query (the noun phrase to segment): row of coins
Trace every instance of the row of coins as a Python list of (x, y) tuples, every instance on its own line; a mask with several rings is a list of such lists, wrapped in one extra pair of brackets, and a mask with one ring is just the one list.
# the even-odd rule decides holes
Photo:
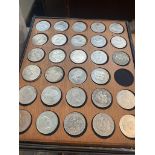
[[(74, 137), (83, 135), (87, 128), (87, 121), (85, 117), (82, 113), (76, 112), (72, 112), (67, 115), (64, 119), (63, 125), (64, 127), (65, 132), (69, 135)], [(113, 134), (116, 127), (114, 121), (111, 116), (107, 114), (102, 112), (95, 115), (92, 120), (92, 128), (94, 132), (97, 136), (105, 138), (109, 137)], [(36, 127), (40, 134), (49, 135), (54, 134), (57, 130), (60, 124), (58, 115), (54, 112), (50, 111), (45, 111), (39, 115), (36, 121)], [(119, 124), (120, 129), (123, 134), (124, 135), (129, 138), (135, 138), (135, 117), (132, 115), (125, 115), (120, 119)], [(31, 114), (29, 112), (24, 110), (20, 110), (19, 128), (20, 133), (22, 133), (26, 131), (31, 126), (32, 118)]]

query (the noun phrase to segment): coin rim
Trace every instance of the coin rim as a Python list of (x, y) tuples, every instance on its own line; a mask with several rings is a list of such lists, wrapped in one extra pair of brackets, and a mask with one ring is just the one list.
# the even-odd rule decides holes
[[(95, 22), (97, 21), (94, 22), (90, 25), (90, 29), (95, 33), (104, 33), (106, 30), (107, 29), (105, 24), (102, 22)], [(93, 31), (92, 27), (93, 26), (91, 25), (95, 23), (99, 23), (103, 24), (105, 28), (104, 31), (100, 32)]]
[[(45, 19), (46, 20), (41, 20), (36, 23), (35, 25), (35, 29), (40, 32), (44, 32), (49, 30), (50, 29), (52, 25), (51, 22)], [(45, 21), (49, 23), (50, 25), (50, 26), (47, 30), (41, 31), (36, 28), (36, 26), (39, 22), (43, 22), (41, 21)]]
[[(115, 34), (122, 34), (125, 30), (124, 26), (122, 24), (115, 22), (113, 23), (112, 22), (109, 26), (109, 31)], [(123, 31), (120, 33), (116, 33), (110, 30), (110, 27), (112, 24), (118, 24), (122, 26), (123, 27)]]
[[(55, 31), (62, 32), (64, 32), (68, 30), (70, 25), (69, 24), (68, 22), (64, 20), (59, 20), (61, 21), (57, 21), (54, 23), (54, 27), (53, 25)], [(57, 30), (55, 29), (55, 24), (59, 22), (61, 22), (62, 21), (66, 23), (67, 23), (67, 29), (63, 30), (64, 31)]]
[[(122, 49), (126, 48), (128, 44), (126, 39), (124, 37), (120, 36), (116, 35), (118, 36), (113, 36), (110, 40), (111, 45), (115, 48), (118, 49)], [(125, 46), (120, 48), (115, 46), (112, 44), (112, 39), (115, 37), (119, 37), (124, 39), (126, 43), (126, 45)]]
[[(51, 43), (55, 46), (64, 46), (68, 41), (68, 36), (67, 38), (66, 34), (60, 33), (57, 33), (53, 34), (53, 35), (50, 39), (50, 43)], [(66, 40), (65, 43), (61, 44), (62, 45), (57, 45), (52, 42), (52, 38), (56, 35), (57, 35), (60, 34), (64, 36), (65, 36)]]
[[(88, 39), (85, 35), (77, 33), (77, 34), (72, 35), (70, 39), (70, 43), (72, 47), (73, 45), (74, 49), (76, 47), (76, 48), (80, 48), (84, 46), (88, 43)], [(78, 36), (77, 35), (81, 36), (85, 38), (86, 42), (83, 46), (76, 46), (71, 43), (73, 42), (71, 41), (74, 36)]]
[(32, 44), (32, 45), (37, 46), (42, 46), (48, 42), (49, 41), (49, 37), (44, 33), (38, 33), (34, 35), (33, 35), (31, 39), (31, 42), (33, 38), (33, 37), (37, 35), (41, 34), (45, 35), (47, 39), (45, 43), (40, 45), (37, 44), (33, 44), (33, 41)]
[[(71, 29), (75, 32), (78, 33), (82, 33), (86, 31), (88, 27), (88, 25), (83, 21), (75, 21), (72, 25)], [(81, 32), (74, 31), (73, 26), (76, 22), (77, 24), (77, 22), (81, 22), (85, 24), (86, 27), (84, 31), (79, 31)]]
[[(95, 35), (91, 36), (90, 41), (90, 42), (93, 46), (93, 47), (101, 49), (101, 48), (105, 47), (108, 43), (107, 38), (105, 36), (97, 34), (98, 35)], [(101, 37), (105, 38), (106, 42), (104, 46), (100, 47), (96, 46), (92, 43), (92, 37), (96, 37), (94, 36), (103, 36)]]

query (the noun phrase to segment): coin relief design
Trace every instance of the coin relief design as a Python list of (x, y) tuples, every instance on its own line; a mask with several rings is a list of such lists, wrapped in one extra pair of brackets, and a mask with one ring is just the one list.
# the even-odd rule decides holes
[(72, 27), (73, 31), (78, 32), (84, 32), (85, 31), (87, 27), (85, 23), (83, 22), (78, 21), (80, 22), (75, 22)]
[(71, 38), (71, 43), (73, 46), (80, 47), (84, 46), (87, 42), (87, 40), (85, 36), (81, 35), (76, 35)]
[(118, 36), (116, 36), (111, 39), (111, 44), (115, 47), (119, 49), (125, 48), (127, 44), (126, 40), (122, 37)]
[(44, 45), (48, 40), (47, 36), (44, 34), (36, 34), (36, 35), (32, 37), (32, 44), (37, 45)]
[(42, 32), (48, 30), (50, 27), (51, 26), (49, 22), (47, 21), (41, 21), (36, 24), (36, 28), (37, 30)]
[(96, 22), (92, 24), (91, 27), (92, 31), (99, 33), (106, 31), (104, 30), (106, 29), (104, 24), (99, 22)]
[(65, 44), (66, 44), (67, 40), (67, 37), (63, 34), (54, 34), (56, 35), (52, 36), (51, 40), (52, 44), (56, 45), (57, 46), (61, 46)]
[(63, 21), (59, 21), (54, 24), (54, 29), (58, 31), (63, 31), (67, 30), (69, 26), (67, 22)]
[(112, 23), (111, 25), (110, 23), (109, 30), (112, 32), (118, 34), (123, 33), (124, 29), (122, 25), (118, 23)]
[(99, 48), (104, 47), (107, 43), (107, 42), (106, 38), (100, 35), (96, 35), (96, 36), (91, 37), (91, 41), (92, 45)]

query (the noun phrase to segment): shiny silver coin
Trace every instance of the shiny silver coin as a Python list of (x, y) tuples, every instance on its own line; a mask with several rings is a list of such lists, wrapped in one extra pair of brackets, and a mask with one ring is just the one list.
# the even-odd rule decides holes
[(115, 47), (119, 49), (126, 47), (127, 43), (125, 39), (119, 36), (116, 36), (111, 39), (111, 44)]
[(87, 38), (82, 35), (76, 35), (72, 37), (71, 40), (71, 44), (74, 46), (81, 47), (85, 45), (87, 41), (86, 39)]
[(102, 68), (96, 68), (98, 69), (94, 69), (91, 74), (91, 77), (93, 81), (97, 84), (105, 84), (109, 81), (110, 77), (110, 76), (107, 70), (106, 70)]
[(49, 86), (47, 87), (43, 90), (41, 95), (41, 99), (43, 103), (49, 106), (52, 106), (56, 104), (60, 101), (61, 97), (61, 91), (58, 87), (54, 86)]
[(71, 61), (78, 64), (85, 62), (87, 58), (87, 54), (82, 50), (75, 50), (71, 52), (70, 57)]
[(98, 51), (94, 51), (91, 55), (91, 60), (96, 64), (105, 64), (107, 62), (108, 58), (107, 54), (103, 51), (97, 50)]
[(84, 69), (80, 68), (76, 67), (78, 68), (74, 68), (70, 70), (69, 75), (69, 79), (72, 83), (76, 84), (80, 84), (84, 83), (87, 77), (86, 71)]
[(92, 31), (99, 33), (106, 31), (105, 30), (105, 25), (104, 24), (99, 22), (96, 22), (92, 24), (91, 27)]
[(93, 119), (93, 122), (92, 123), (94, 132), (99, 136), (103, 137), (107, 137), (111, 135), (112, 135), (113, 131), (114, 133), (115, 125), (113, 119), (108, 114), (102, 113), (97, 114)]
[(38, 66), (34, 65), (29, 65), (25, 67), (22, 72), (22, 76), (24, 80), (29, 81), (33, 81), (39, 78), (41, 74), (41, 70)]
[(31, 104), (36, 98), (37, 97), (37, 93), (36, 89), (32, 86), (26, 85), (28, 86), (23, 86), (25, 87), (20, 88), (19, 93), (19, 100), (20, 104), (25, 105)]
[(117, 23), (112, 23), (109, 27), (109, 29), (111, 32), (119, 34), (123, 32), (124, 30), (123, 26), (121, 24)]
[(64, 128), (67, 133), (72, 136), (79, 136), (83, 134), (86, 129), (86, 121), (84, 117), (81, 113), (77, 112), (73, 112), (69, 114), (65, 117), (64, 122)]
[(49, 60), (54, 63), (59, 63), (63, 61), (65, 59), (66, 55), (64, 51), (60, 49), (56, 49), (52, 50), (49, 54)]
[(36, 62), (40, 61), (44, 58), (45, 54), (44, 50), (43, 50), (40, 48), (35, 48), (31, 50), (28, 54), (28, 60), (33, 61), (31, 62)]
[(100, 35), (95, 35), (97, 36), (93, 36), (91, 39), (91, 42), (93, 46), (98, 47), (100, 48), (105, 46), (107, 42), (105, 37), (104, 37)]
[(103, 89), (97, 89), (93, 91), (92, 96), (92, 100), (95, 105), (100, 108), (105, 108), (110, 106), (112, 102), (112, 96), (110, 92), (105, 89), (101, 88)]
[(130, 60), (129, 56), (124, 52), (122, 51), (118, 51), (114, 53), (113, 52), (112, 58), (113, 62), (117, 64), (117, 65), (124, 66), (128, 64)]
[(74, 23), (72, 27), (72, 29), (76, 32), (81, 32), (85, 31), (87, 27), (85, 23), (83, 22), (79, 22), (81, 21)]
[(41, 133), (46, 135), (51, 134), (52, 134), (57, 130), (59, 123), (59, 119), (58, 117), (54, 112), (50, 111), (46, 111), (42, 113), (38, 116), (36, 123), (37, 130)]
[(62, 68), (57, 66), (53, 66), (53, 67), (48, 68), (45, 73), (45, 76), (46, 80), (53, 83), (61, 81), (64, 76), (64, 72)]
[(44, 34), (36, 34), (36, 35), (32, 37), (32, 44), (37, 45), (42, 45), (46, 43), (48, 39), (46, 35)]
[(67, 22), (63, 21), (58, 21), (60, 22), (56, 22), (54, 26), (54, 29), (58, 31), (63, 31), (67, 30), (69, 26)]
[(67, 103), (73, 107), (81, 107), (83, 104), (84, 106), (84, 104), (86, 100), (86, 94), (83, 89), (77, 87), (73, 87), (75, 88), (70, 89), (67, 93), (66, 97)]
[(41, 21), (36, 24), (36, 28), (37, 30), (42, 32), (48, 30), (50, 27), (50, 23), (47, 21)]
[(53, 36), (52, 35), (51, 41), (54, 45), (59, 46), (64, 45), (67, 41), (67, 37), (63, 34), (57, 34)]

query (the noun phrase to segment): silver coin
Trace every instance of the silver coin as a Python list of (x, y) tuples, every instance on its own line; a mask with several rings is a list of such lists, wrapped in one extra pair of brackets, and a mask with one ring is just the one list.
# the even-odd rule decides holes
[(60, 49), (56, 49), (52, 50), (49, 54), (49, 60), (54, 63), (59, 63), (63, 61), (65, 59), (66, 55), (64, 51)]
[(124, 52), (122, 51), (118, 51), (114, 53), (113, 52), (112, 58), (113, 62), (121, 66), (124, 66), (128, 64), (130, 60), (129, 56)]
[(40, 48), (35, 48), (31, 50), (28, 54), (28, 60), (33, 61), (31, 62), (36, 62), (40, 61), (44, 58), (45, 54), (44, 50), (43, 50)]
[(81, 63), (85, 62), (87, 58), (87, 54), (82, 50), (76, 50), (72, 51), (70, 55), (70, 60), (71, 58), (72, 62), (80, 64)]
[(38, 66), (34, 65), (29, 65), (25, 67), (22, 72), (22, 76), (24, 80), (29, 81), (33, 81), (39, 78), (41, 74), (41, 70)]
[(105, 84), (109, 81), (110, 77), (109, 73), (108, 72), (108, 71), (102, 68), (96, 68), (98, 69), (94, 69), (91, 74), (91, 77), (94, 82), (98, 84)]
[(64, 72), (62, 68), (57, 66), (53, 66), (53, 67), (48, 68), (45, 73), (45, 77), (47, 81), (52, 82), (52, 83), (61, 81), (64, 75)]
[(93, 126), (93, 129), (95, 133), (99, 136), (103, 137), (107, 137), (111, 135), (112, 135), (113, 131), (114, 133), (115, 125), (113, 119), (108, 114), (102, 113), (100, 113), (96, 115), (93, 119), (93, 124), (92, 122)]
[(86, 129), (86, 121), (84, 117), (81, 113), (77, 112), (73, 112), (69, 114), (65, 117), (64, 122), (64, 128), (67, 133), (72, 136), (79, 136), (83, 134)]
[(76, 35), (72, 37), (71, 40), (71, 44), (74, 46), (81, 47), (85, 45), (87, 41), (86, 39), (87, 38), (82, 35)]
[(117, 23), (112, 23), (109, 27), (109, 29), (111, 32), (119, 34), (123, 32), (124, 30), (123, 26), (121, 24)]
[(100, 35), (96, 35), (91, 38), (91, 42), (93, 46), (98, 47), (100, 48), (105, 46), (107, 42), (105, 37), (104, 37)]
[(37, 30), (42, 32), (48, 30), (50, 27), (50, 23), (47, 21), (41, 21), (36, 24), (36, 28)]
[(72, 27), (72, 29), (76, 32), (82, 32), (86, 30), (86, 28), (87, 28), (85, 23), (83, 22), (82, 22), (78, 21), (80, 22), (75, 22)]
[(49, 86), (47, 87), (43, 90), (41, 95), (41, 99), (43, 103), (49, 106), (52, 106), (56, 104), (60, 101), (61, 97), (61, 91), (58, 87), (54, 86)]
[(105, 64), (107, 62), (108, 58), (107, 54), (103, 51), (97, 50), (98, 51), (94, 51), (91, 55), (91, 60), (96, 64)]
[(100, 33), (105, 31), (105, 25), (104, 24), (99, 22), (96, 22), (92, 24), (91, 27), (92, 31)]
[(45, 44), (48, 40), (47, 36), (44, 34), (36, 34), (36, 35), (32, 37), (32, 44), (37, 45), (41, 45)]
[(26, 86), (25, 86), (21, 88), (20, 87), (19, 94), (19, 100), (20, 104), (25, 105), (32, 104), (30, 103), (34, 102), (34, 100), (35, 100), (37, 96), (37, 92), (35, 88), (32, 86), (28, 85)]
[(72, 88), (67, 92), (66, 97), (67, 103), (73, 107), (81, 107), (83, 104), (84, 106), (84, 104), (86, 100), (86, 94), (83, 89), (82, 89), (78, 87), (73, 87), (75, 88)]
[(63, 34), (57, 34), (53, 36), (52, 35), (51, 41), (54, 45), (59, 46), (64, 45), (67, 41), (67, 37)]
[(127, 43), (125, 39), (119, 36), (116, 36), (111, 39), (111, 44), (115, 47), (119, 49), (126, 47)]
[(69, 75), (69, 79), (72, 83), (76, 84), (80, 84), (84, 83), (87, 77), (86, 71), (84, 69), (80, 68), (76, 67), (78, 68), (74, 68), (70, 70)]
[(60, 22), (56, 22), (54, 26), (54, 29), (58, 31), (63, 31), (67, 30), (69, 26), (67, 22), (63, 21), (58, 21)]
[(46, 135), (51, 134), (52, 134), (57, 130), (59, 123), (59, 119), (58, 117), (54, 112), (50, 111), (46, 111), (42, 113), (38, 116), (36, 123), (37, 130), (41, 133)]
[(100, 108), (105, 108), (110, 106), (112, 102), (112, 96), (110, 92), (105, 89), (101, 88), (103, 89), (97, 89), (93, 91), (92, 96), (92, 100), (95, 105)]

